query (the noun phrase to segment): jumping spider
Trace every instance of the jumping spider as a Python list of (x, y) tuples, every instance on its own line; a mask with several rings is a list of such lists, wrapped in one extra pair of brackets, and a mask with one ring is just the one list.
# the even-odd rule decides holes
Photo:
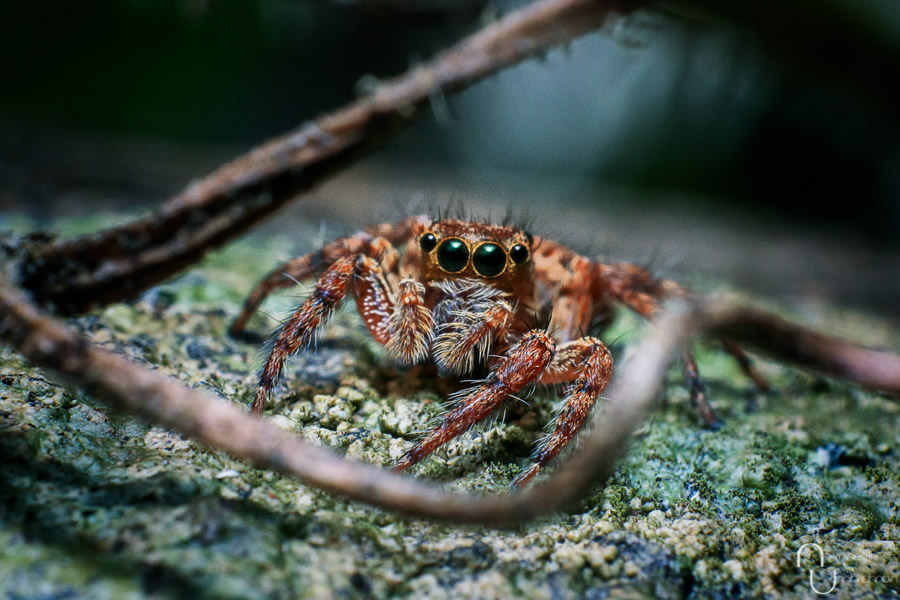
[[(252, 411), (260, 415), (287, 358), (310, 344), (349, 291), (355, 298), (357, 309), (370, 333), (400, 365), (411, 365), (432, 358), (441, 372), (459, 376), (472, 375), (478, 368), (487, 369), (487, 376), (451, 397), (455, 404), (435, 429), (422, 438), (394, 469), (407, 469), (488, 416), (529, 384), (567, 384), (564, 406), (554, 421), (554, 430), (541, 441), (531, 464), (513, 482), (518, 487), (529, 481), (571, 441), (610, 380), (613, 368), (612, 355), (601, 340), (582, 333), (610, 323), (617, 302), (646, 318), (654, 316), (664, 297), (688, 293), (675, 282), (653, 278), (647, 270), (628, 263), (605, 264), (581, 255), (552, 240), (537, 238), (517, 227), (417, 216), (392, 224), (377, 225), (325, 245), (321, 250), (280, 265), (255, 287), (230, 331), (237, 335), (266, 296), (273, 291), (320, 274), (313, 291), (280, 330), (260, 375)], [(709, 425), (716, 419), (704, 397), (691, 348), (683, 349), (684, 367), (693, 400)], [(725, 347), (761, 388), (767, 388), (739, 347), (725, 339)], [(545, 328), (534, 327), (535, 317), (550, 324)]]

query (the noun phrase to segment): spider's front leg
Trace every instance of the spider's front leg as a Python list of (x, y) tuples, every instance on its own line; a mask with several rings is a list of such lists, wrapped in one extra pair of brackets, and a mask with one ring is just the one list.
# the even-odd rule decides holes
[(323, 274), (317, 282), (313, 291), (310, 295), (281, 328), (259, 377), (255, 398), (251, 408), (252, 413), (261, 414), (266, 403), (287, 359), (301, 348), (308, 346), (334, 311), (340, 306), (355, 270), (356, 257), (344, 257), (334, 262)]
[[(319, 250), (293, 259), (279, 265), (270, 272), (259, 282), (246, 299), (240, 313), (231, 324), (228, 332), (233, 336), (240, 335), (244, 330), (248, 321), (267, 297), (275, 291), (295, 285), (314, 276), (317, 271), (329, 268), (338, 261), (344, 259), (354, 259), (361, 254), (376, 256), (386, 253), (391, 247), (389, 242), (383, 238), (374, 238), (365, 232), (328, 243)], [(325, 271), (321, 277), (325, 278)]]
[(506, 356), (497, 362), (481, 385), (456, 393), (453, 398), (459, 401), (458, 406), (443, 416), (441, 424), (421, 440), (405, 456), (401, 463), (395, 467), (395, 471), (403, 471), (429, 455), (442, 445), (463, 433), (475, 424), (486, 418), (508, 398), (529, 384), (537, 381), (553, 357), (556, 348), (553, 341), (543, 330), (532, 330), (510, 349)]
[[(339, 307), (349, 290), (355, 295), (358, 313), (376, 341), (386, 345), (388, 350), (399, 363), (410, 364), (426, 356), (429, 342), (434, 326), (430, 311), (424, 305), (422, 285), (410, 280), (402, 280), (398, 286), (398, 301), (392, 295), (387, 282), (387, 269), (373, 257), (361, 254), (340, 258), (328, 267), (317, 282), (314, 290), (280, 330), (260, 375), (255, 397), (251, 410), (255, 414), (261, 414), (274, 386), (282, 372), (286, 360), (300, 349), (309, 345), (334, 311)], [(392, 257), (388, 266), (395, 267), (397, 263)]]
[(245, 301), (240, 313), (229, 328), (229, 333), (234, 336), (241, 334), (245, 328), (248, 320), (271, 293), (312, 277), (318, 272), (329, 267), (342, 258), (354, 258), (361, 254), (373, 257), (384, 256), (393, 251), (395, 245), (406, 241), (415, 234), (416, 226), (426, 221), (424, 217), (418, 216), (408, 218), (396, 223), (387, 223), (374, 226), (362, 232), (330, 242), (317, 251), (293, 259), (279, 265), (267, 274), (255, 287)]
[(513, 486), (520, 487), (532, 479), (540, 469), (556, 457), (575, 436), (590, 413), (597, 399), (609, 383), (613, 370), (613, 359), (607, 347), (598, 338), (586, 337), (561, 345), (558, 349), (554, 358), (538, 382), (544, 384), (553, 384), (572, 382), (566, 390), (562, 407), (553, 422), (555, 430), (540, 442), (529, 467), (514, 480)]

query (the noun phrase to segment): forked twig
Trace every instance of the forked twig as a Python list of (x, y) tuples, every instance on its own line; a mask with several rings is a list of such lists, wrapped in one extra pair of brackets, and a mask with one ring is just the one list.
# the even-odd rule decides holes
[(628, 12), (646, 3), (642, 0), (540, 0), (518, 10), (467, 37), (431, 60), (395, 79), (382, 84), (369, 95), (252, 150), (190, 186), (149, 215), (120, 226), (80, 238), (27, 244), (23, 250), (16, 280), (40, 304), (59, 314), (76, 314), (95, 307), (130, 298), (202, 258), (205, 253), (236, 237), (299, 193), (310, 189), (338, 169), (345, 167), (413, 119), (431, 99), (463, 89), (500, 70), (600, 27), (611, 14)]
[[(799, 358), (807, 366), (900, 396), (900, 357), (885, 352), (870, 350), (799, 327), (767, 313), (723, 303), (680, 305), (667, 309), (640, 343), (634, 359), (621, 370), (608, 395), (612, 400), (596, 419), (596, 428), (586, 434), (573, 458), (547, 480), (522, 492), (493, 496), (449, 492), (429, 483), (397, 475), (372, 466), (345, 460), (327, 449), (308, 443), (264, 420), (252, 417), (235, 407), (94, 346), (31, 304), (23, 293), (0, 278), (0, 337), (37, 366), (49, 369), (113, 407), (168, 428), (262, 468), (276, 470), (296, 477), (305, 483), (365, 503), (411, 515), (452, 522), (505, 527), (514, 526), (564, 507), (610, 476), (618, 458), (625, 452), (631, 435), (651, 409), (662, 377), (676, 349), (689, 337), (703, 331), (713, 331), (780, 356)], [(747, 329), (748, 323), (767, 331), (762, 337)]]

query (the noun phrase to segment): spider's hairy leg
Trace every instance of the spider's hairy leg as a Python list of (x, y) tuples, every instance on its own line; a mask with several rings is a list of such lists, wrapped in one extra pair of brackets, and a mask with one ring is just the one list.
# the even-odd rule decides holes
[(528, 468), (519, 475), (513, 482), (514, 487), (522, 487), (537, 474), (539, 470), (559, 454), (574, 437), (590, 413), (598, 397), (609, 383), (613, 370), (613, 358), (604, 343), (594, 337), (587, 337), (560, 345), (554, 358), (541, 377), (540, 383), (549, 384), (572, 382), (566, 389), (563, 406), (554, 421), (554, 431), (541, 441)]
[(388, 337), (386, 348), (389, 354), (402, 365), (411, 365), (427, 357), (429, 346), (434, 329), (434, 322), (431, 311), (424, 303), (425, 287), (421, 284), (409, 278), (399, 283), (396, 304), (387, 323)]
[(573, 254), (570, 258), (567, 270), (567, 275), (562, 281), (553, 302), (553, 310), (549, 327), (559, 341), (566, 342), (580, 338), (590, 327), (593, 307), (595, 303), (590, 293), (592, 260)]
[[(619, 263), (609, 264), (595, 263), (594, 281), (595, 293), (608, 293), (644, 318), (652, 319), (661, 311), (661, 300), (670, 297), (690, 297), (690, 292), (682, 286), (670, 280), (654, 278), (648, 270), (629, 263)], [(692, 348), (682, 348), (682, 358), (684, 376), (690, 392), (691, 403), (696, 406), (707, 426), (714, 426), (718, 421), (708, 401)], [(732, 341), (724, 339), (725, 348), (736, 360), (741, 369), (750, 377), (761, 391), (768, 392), (770, 387), (767, 381), (754, 369), (751, 361), (739, 346)]]
[(684, 377), (690, 393), (690, 400), (692, 404), (698, 411), (706, 426), (710, 428), (715, 428), (721, 424), (710, 404), (707, 396), (705, 387), (699, 373), (692, 345), (687, 345), (682, 348), (681, 353)]
[(751, 360), (739, 345), (729, 338), (722, 338), (723, 345), (726, 351), (733, 356), (742, 370), (755, 384), (760, 391), (767, 393), (771, 390), (770, 384), (755, 368)]
[(309, 344), (319, 330), (343, 300), (355, 270), (356, 257), (343, 257), (334, 262), (323, 274), (318, 281), (313, 292), (282, 327), (275, 341), (265, 364), (260, 373), (255, 397), (251, 410), (254, 414), (261, 414), (272, 389), (281, 373), (286, 360), (301, 348)]
[(490, 300), (474, 306), (452, 312), (449, 316), (451, 321), (441, 325), (434, 347), (434, 359), (441, 371), (457, 374), (472, 373), (477, 361), (484, 361), (492, 345), (506, 340), (507, 331), (514, 314), (513, 308), (506, 300)]
[(661, 301), (668, 297), (689, 296), (689, 292), (677, 283), (664, 279), (657, 279), (646, 269), (630, 263), (617, 263), (607, 264), (596, 262), (594, 266), (592, 281), (595, 295), (609, 294), (616, 300), (624, 304), (630, 309), (644, 318), (651, 319), (661, 311)]
[(245, 328), (247, 322), (266, 298), (274, 291), (292, 286), (297, 282), (311, 278), (319, 271), (327, 268), (340, 258), (362, 254), (370, 256), (380, 256), (393, 250), (393, 244), (403, 243), (415, 234), (417, 224), (422, 221), (424, 217), (412, 217), (399, 222), (377, 225), (351, 236), (340, 238), (325, 245), (321, 249), (283, 263), (276, 267), (261, 280), (246, 299), (240, 313), (228, 329), (231, 335), (239, 335)]
[(320, 252), (310, 253), (281, 264), (266, 275), (264, 279), (259, 282), (246, 299), (239, 314), (229, 327), (229, 335), (236, 336), (243, 332), (247, 322), (269, 294), (279, 289), (288, 287), (296, 281), (302, 281), (311, 277), (316, 266), (321, 264), (321, 250)]
[[(282, 327), (259, 377), (259, 382), (252, 409), (255, 414), (261, 414), (271, 391), (282, 371), (285, 361), (302, 347), (308, 346), (333, 312), (341, 303), (349, 290), (354, 294), (358, 311), (368, 329), (377, 341), (390, 347), (396, 337), (403, 339), (403, 334), (411, 332), (415, 343), (399, 347), (406, 354), (396, 358), (410, 362), (427, 355), (427, 345), (434, 327), (430, 311), (422, 305), (423, 286), (410, 281), (400, 282), (401, 295), (411, 287), (416, 310), (411, 321), (405, 318), (405, 309), (410, 303), (395, 303), (387, 284), (387, 272), (382, 263), (370, 256), (361, 254), (337, 259), (320, 277), (313, 292)], [(389, 244), (385, 255), (388, 266), (397, 266), (396, 253)], [(393, 325), (400, 321), (402, 332), (396, 332)]]
[(395, 467), (394, 471), (403, 471), (429, 455), (442, 445), (463, 433), (476, 423), (486, 418), (509, 397), (527, 385), (538, 380), (546, 367), (552, 360), (555, 349), (554, 341), (543, 330), (532, 330), (510, 349), (506, 356), (499, 360), (481, 385), (458, 393), (459, 404), (442, 418), (442, 422), (421, 440), (405, 456), (401, 463)]

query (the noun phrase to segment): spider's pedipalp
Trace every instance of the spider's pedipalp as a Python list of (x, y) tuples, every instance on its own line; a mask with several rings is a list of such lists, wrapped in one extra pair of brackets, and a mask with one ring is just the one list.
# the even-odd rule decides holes
[(434, 329), (434, 322), (431, 311), (424, 303), (425, 288), (422, 284), (410, 279), (400, 282), (395, 306), (388, 321), (388, 340), (386, 348), (393, 358), (402, 365), (410, 365), (420, 361), (427, 356)]
[(510, 321), (514, 313), (513, 307), (503, 299), (481, 303), (466, 310), (457, 310), (450, 313), (450, 321), (441, 324), (434, 348), (434, 359), (441, 371), (457, 374), (472, 373), (476, 363), (485, 363), (491, 346), (505, 342)]
[(481, 385), (465, 390), (458, 394), (459, 404), (444, 416), (440, 425), (419, 442), (406, 455), (401, 463), (395, 467), (396, 472), (404, 470), (420, 461), (442, 445), (466, 431), (476, 423), (486, 418), (510, 396), (540, 377), (546, 367), (552, 360), (555, 348), (554, 342), (544, 331), (534, 330), (525, 334), (521, 341), (512, 347), (506, 356), (496, 364)]

